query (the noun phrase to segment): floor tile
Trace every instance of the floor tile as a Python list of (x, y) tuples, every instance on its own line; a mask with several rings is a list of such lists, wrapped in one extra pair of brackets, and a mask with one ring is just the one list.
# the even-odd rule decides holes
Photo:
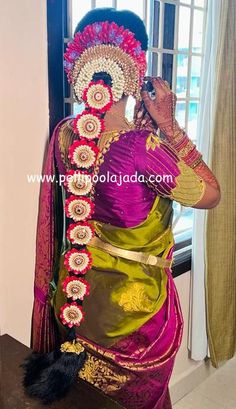
[(173, 407), (173, 409), (236, 409), (236, 357), (227, 362), (219, 368), (206, 380), (191, 392), (176, 403)]
[(226, 407), (219, 404), (219, 405), (212, 401), (208, 398), (202, 395), (198, 392), (196, 387), (196, 389), (182, 399), (174, 405), (173, 409), (227, 409)]

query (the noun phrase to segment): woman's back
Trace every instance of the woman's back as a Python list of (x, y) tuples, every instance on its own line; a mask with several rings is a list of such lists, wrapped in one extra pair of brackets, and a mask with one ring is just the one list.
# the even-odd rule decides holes
[(100, 143), (101, 151), (101, 157), (98, 163), (98, 181), (96, 184), (94, 200), (95, 200), (95, 209), (94, 218), (103, 222), (112, 224), (116, 226), (129, 227), (135, 226), (142, 222), (147, 216), (151, 208), (156, 195), (146, 184), (140, 177), (137, 167), (138, 144), (144, 144), (146, 138), (149, 133), (148, 131), (139, 131), (135, 130), (121, 132), (111, 131), (105, 132), (101, 137)]

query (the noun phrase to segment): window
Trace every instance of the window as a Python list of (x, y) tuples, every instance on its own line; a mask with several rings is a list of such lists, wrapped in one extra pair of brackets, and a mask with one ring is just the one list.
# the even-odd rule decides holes
[[(72, 36), (77, 23), (91, 8), (100, 7), (115, 7), (119, 9), (130, 9), (140, 16), (145, 22), (149, 36), (148, 65), (148, 75), (160, 76), (169, 82), (177, 97), (176, 116), (181, 126), (185, 128), (192, 140), (196, 143), (196, 135), (198, 112), (200, 97), (200, 87), (201, 69), (203, 54), (204, 26), (206, 11), (207, 0), (143, 0), (126, 2), (128, 0), (58, 0), (55, 7), (54, 2), (48, 2), (49, 71), (49, 75), (53, 80), (49, 82), (51, 124), (51, 128), (64, 116), (77, 113), (84, 108), (74, 103), (71, 89), (68, 85), (65, 75), (63, 80), (63, 71), (62, 62), (63, 48)], [(185, 208), (174, 202), (175, 216), (175, 224), (174, 229), (176, 244), (176, 253), (177, 267), (173, 269), (175, 276), (190, 269), (192, 224), (193, 212), (191, 208)], [(127, 116), (132, 116), (133, 112), (134, 101), (130, 97)], [(58, 106), (58, 114), (55, 114), (55, 106)]]
[[(200, 99), (200, 87), (201, 69), (203, 54), (204, 26), (206, 15), (206, 0), (155, 0), (151, 2), (153, 6), (153, 19), (150, 34), (150, 43), (148, 60), (149, 64), (149, 75), (160, 76), (171, 84), (172, 90), (177, 94), (176, 117), (181, 126), (184, 127), (190, 138), (196, 143), (196, 135), (199, 103)], [(176, 259), (183, 260), (188, 260), (191, 253), (191, 242), (193, 218), (193, 210), (182, 206), (175, 202), (174, 205), (175, 214), (174, 229), (176, 245)], [(187, 269), (190, 263), (186, 263)], [(179, 271), (181, 272), (182, 266)]]

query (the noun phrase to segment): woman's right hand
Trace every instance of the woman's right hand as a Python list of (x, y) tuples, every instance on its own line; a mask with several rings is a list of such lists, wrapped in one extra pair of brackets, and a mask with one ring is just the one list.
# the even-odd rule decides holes
[(151, 117), (155, 122), (162, 132), (169, 138), (174, 137), (174, 127), (176, 123), (175, 118), (176, 96), (171, 90), (168, 83), (159, 77), (155, 78), (151, 77), (145, 77), (145, 80), (151, 82), (155, 91), (155, 99), (150, 98), (150, 96), (144, 84), (141, 94), (146, 109)]

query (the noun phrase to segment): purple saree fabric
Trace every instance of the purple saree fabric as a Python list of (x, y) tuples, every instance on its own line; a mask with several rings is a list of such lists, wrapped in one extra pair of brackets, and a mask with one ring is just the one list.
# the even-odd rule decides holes
[[(54, 184), (50, 182), (45, 181), (41, 183), (38, 210), (38, 214), (36, 238), (36, 253), (35, 268), (34, 291), (34, 300), (32, 321), (31, 346), (35, 352), (49, 352), (55, 348), (56, 340), (56, 331), (53, 311), (50, 302), (49, 294), (50, 290), (50, 281), (52, 280), (54, 272), (53, 272), (55, 252), (55, 245), (56, 241), (55, 234), (55, 209)], [(55, 142), (61, 124), (65, 122), (65, 118), (57, 126), (54, 131), (49, 143), (46, 156), (44, 161), (42, 175), (55, 175), (55, 167), (54, 154)]]

